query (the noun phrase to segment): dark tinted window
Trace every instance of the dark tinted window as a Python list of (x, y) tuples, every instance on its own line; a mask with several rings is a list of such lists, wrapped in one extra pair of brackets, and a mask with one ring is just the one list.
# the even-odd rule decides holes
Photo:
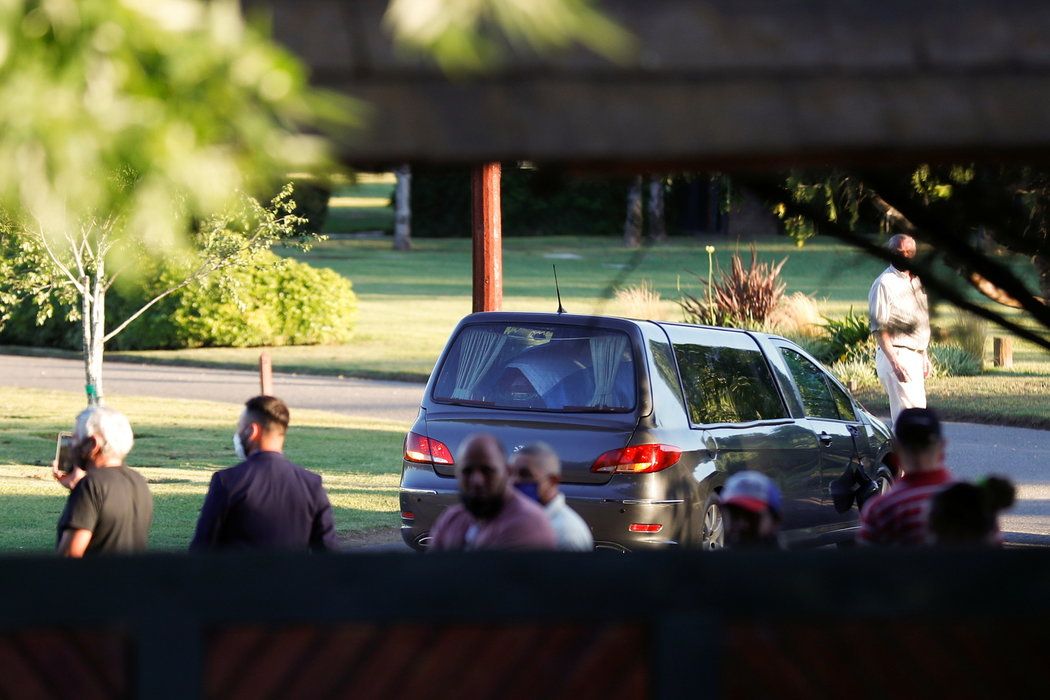
[(852, 421), (856, 421), (856, 414), (852, 402), (845, 392), (834, 382), (829, 380), (828, 383), (837, 406), (840, 418), (843, 420)]
[(793, 376), (800, 392), (806, 417), (828, 418), (836, 420), (840, 418), (839, 412), (824, 374), (820, 369), (796, 351), (786, 348), (780, 348), (781, 353)]
[(684, 387), (691, 421), (696, 424), (735, 423), (784, 418), (787, 414), (765, 359), (755, 341), (742, 333), (712, 331), (671, 326), (669, 330)]
[(671, 349), (669, 344), (650, 339), (649, 344), (650, 350), (656, 370), (656, 375), (652, 380), (654, 393), (661, 391), (673, 397), (679, 406), (685, 407)]
[(479, 324), (466, 327), (457, 335), (439, 372), (433, 394), (434, 400), (446, 403), (532, 410), (579, 412), (625, 412), (633, 410), (636, 400), (636, 378), (633, 352), (629, 337), (623, 332), (572, 326), (547, 326), (508, 324)]
[(807, 416), (852, 421), (856, 419), (851, 400), (839, 386), (827, 376), (825, 372), (798, 352), (789, 348), (781, 348), (780, 350), (799, 388), (805, 411)]

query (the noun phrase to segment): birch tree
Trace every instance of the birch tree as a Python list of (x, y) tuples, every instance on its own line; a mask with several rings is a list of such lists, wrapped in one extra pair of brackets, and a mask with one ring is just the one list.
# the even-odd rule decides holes
[[(295, 205), (289, 184), (266, 207), (247, 195), (225, 212), (205, 220), (191, 236), (195, 245), (187, 251), (169, 256), (167, 268), (183, 271), (172, 284), (123, 318), (111, 322), (106, 313), (106, 293), (136, 266), (149, 264), (149, 253), (134, 236), (123, 235), (121, 223), (114, 219), (85, 221), (61, 248), (54, 245), (42, 227), (5, 222), (4, 260), (11, 274), (2, 285), (7, 308), (26, 296), (36, 302), (38, 323), (57, 313), (64, 313), (68, 321), (80, 324), (85, 378), (85, 391), (90, 405), (104, 402), (103, 357), (105, 346), (161, 300), (187, 286), (213, 280), (230, 285), (233, 271), (256, 264), (258, 254), (279, 242), (306, 247), (311, 238), (295, 238), (295, 231), (305, 221), (294, 214)], [(108, 265), (107, 260), (120, 260), (120, 265)]]

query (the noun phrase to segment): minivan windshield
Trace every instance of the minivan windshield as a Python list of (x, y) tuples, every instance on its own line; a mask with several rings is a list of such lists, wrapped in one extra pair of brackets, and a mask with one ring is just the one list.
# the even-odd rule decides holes
[(457, 335), (440, 369), (433, 392), (433, 399), (440, 403), (483, 406), (496, 408), (569, 412), (628, 412), (634, 410), (636, 399), (636, 379), (633, 348), (625, 332), (579, 326), (483, 323), (467, 326)]

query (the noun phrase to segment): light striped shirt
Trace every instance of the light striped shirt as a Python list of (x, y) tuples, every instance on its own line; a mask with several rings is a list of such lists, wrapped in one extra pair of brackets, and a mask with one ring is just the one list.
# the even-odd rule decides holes
[(928, 535), (928, 520), (931, 501), (951, 480), (950, 472), (944, 468), (939, 470), (907, 474), (887, 493), (873, 499), (866, 504), (861, 514), (858, 542), (862, 544), (890, 546), (914, 546), (926, 544)]

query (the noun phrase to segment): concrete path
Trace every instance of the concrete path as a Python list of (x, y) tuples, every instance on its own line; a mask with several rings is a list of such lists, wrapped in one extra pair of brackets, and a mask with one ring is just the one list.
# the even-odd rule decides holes
[[(1006, 475), (1019, 486), (1020, 503), (1001, 520), (1009, 543), (1050, 545), (1050, 431), (949, 422), (946, 427), (949, 444), (948, 462), (958, 477), (971, 480), (990, 473)], [(274, 390), (294, 408), (307, 408), (374, 417), (409, 423), (416, 415), (423, 389), (422, 384), (297, 375), (277, 373)], [(112, 396), (122, 394), (210, 400), (239, 403), (259, 391), (256, 372), (131, 364), (114, 362), (105, 364), (106, 391)], [(73, 360), (0, 355), (0, 385), (81, 392), (84, 380), (81, 363)]]

